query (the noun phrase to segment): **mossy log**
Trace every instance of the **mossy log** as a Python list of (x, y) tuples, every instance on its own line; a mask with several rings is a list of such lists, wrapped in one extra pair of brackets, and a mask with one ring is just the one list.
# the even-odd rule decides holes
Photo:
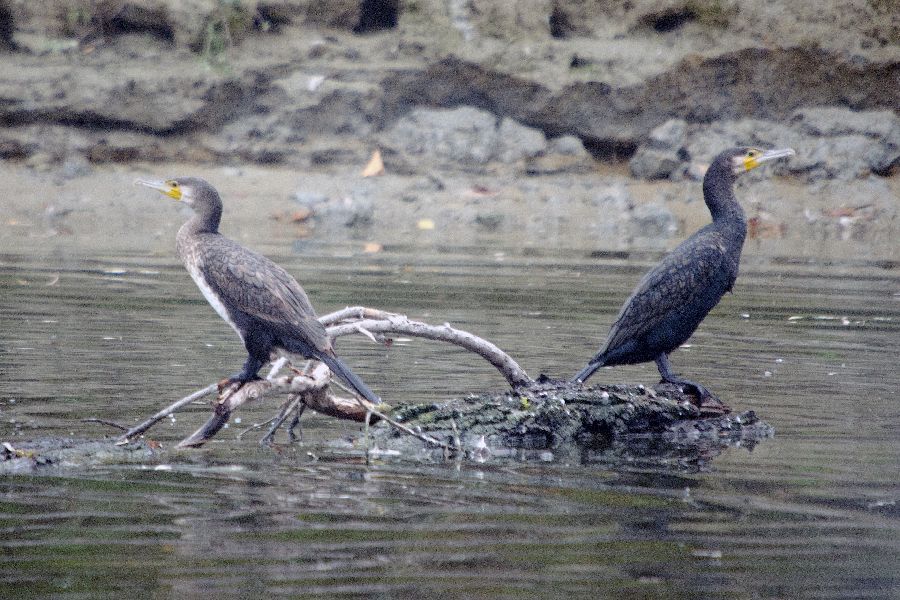
[[(652, 387), (623, 385), (584, 387), (566, 382), (544, 382), (523, 390), (492, 394), (470, 395), (462, 399), (441, 403), (408, 405), (393, 411), (392, 416), (404, 425), (475, 457), (537, 454), (543, 456), (580, 454), (582, 458), (615, 455), (623, 457), (692, 460), (711, 457), (726, 447), (739, 445), (750, 446), (773, 434), (773, 429), (751, 411), (727, 414), (709, 414), (695, 404), (692, 397), (669, 383)], [(391, 428), (380, 426), (373, 429), (373, 438), (381, 450), (411, 452), (417, 445)]]

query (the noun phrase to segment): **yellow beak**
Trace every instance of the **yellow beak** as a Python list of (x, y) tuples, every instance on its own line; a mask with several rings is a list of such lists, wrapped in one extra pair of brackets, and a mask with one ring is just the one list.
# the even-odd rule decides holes
[(744, 168), (748, 171), (758, 167), (765, 163), (781, 158), (795, 155), (795, 150), (788, 148), (768, 150), (754, 157), (748, 157), (744, 159)]
[(174, 187), (169, 183), (161, 181), (137, 179), (135, 184), (155, 189), (168, 196), (176, 200), (181, 200), (182, 195), (181, 191), (178, 187)]

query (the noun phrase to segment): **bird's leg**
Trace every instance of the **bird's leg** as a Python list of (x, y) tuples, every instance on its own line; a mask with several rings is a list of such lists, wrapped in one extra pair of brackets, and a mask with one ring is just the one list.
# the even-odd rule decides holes
[[(241, 371), (227, 379), (225, 385), (237, 383), (242, 385), (248, 382), (261, 379), (257, 374), (264, 364), (269, 361), (273, 343), (272, 334), (263, 328), (251, 328), (243, 334), (243, 339), (248, 355)], [(220, 385), (220, 389), (225, 386)]]
[(248, 382), (261, 379), (257, 374), (261, 367), (267, 362), (268, 358), (261, 358), (257, 355), (251, 353), (246, 360), (240, 372), (229, 377), (218, 383), (220, 391), (233, 384), (238, 384), (242, 385)]
[(659, 374), (662, 375), (662, 382), (678, 385), (685, 387), (689, 393), (697, 396), (697, 406), (702, 406), (704, 402), (715, 398), (707, 389), (695, 381), (681, 377), (672, 372), (672, 363), (669, 362), (669, 354), (663, 353), (656, 357), (656, 368), (659, 369)]
[(307, 406), (302, 403), (297, 406), (294, 415), (287, 429), (290, 441), (293, 442), (302, 441), (302, 430), (300, 430), (299, 436), (295, 431), (300, 421), (300, 419), (306, 407)]

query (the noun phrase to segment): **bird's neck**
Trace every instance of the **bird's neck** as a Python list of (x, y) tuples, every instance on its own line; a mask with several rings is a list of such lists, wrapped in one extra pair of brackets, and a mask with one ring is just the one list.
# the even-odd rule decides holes
[(182, 231), (187, 234), (218, 233), (218, 230), (221, 218), (221, 207), (213, 206), (200, 212), (196, 212), (182, 227)]
[(734, 194), (733, 179), (722, 173), (709, 172), (704, 179), (703, 184), (704, 199), (711, 214), (714, 223), (724, 222), (745, 221), (745, 214)]
[(727, 238), (734, 241), (739, 249), (742, 245), (746, 234), (747, 226), (745, 214), (734, 194), (733, 179), (724, 173), (708, 172), (703, 183), (704, 199), (711, 214), (714, 227), (729, 231)]

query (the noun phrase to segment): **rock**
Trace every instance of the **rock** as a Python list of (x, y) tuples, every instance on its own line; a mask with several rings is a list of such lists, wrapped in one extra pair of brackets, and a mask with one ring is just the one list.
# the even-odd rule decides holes
[(581, 139), (573, 135), (566, 135), (553, 138), (550, 141), (550, 150), (563, 155), (588, 158), (589, 154), (585, 149)]
[[(377, 102), (367, 91), (348, 88), (342, 88), (323, 95), (320, 101), (290, 112), (288, 120), (294, 136), (337, 135), (361, 138), (370, 135), (373, 129), (372, 116), (377, 110)], [(306, 91), (299, 94), (306, 95)]]
[(594, 217), (590, 225), (592, 235), (601, 240), (620, 240), (623, 245), (627, 239), (630, 226), (630, 211), (633, 204), (633, 200), (627, 187), (621, 181), (616, 183), (600, 186), (588, 197), (588, 202), (593, 208)]
[(306, 20), (309, 24), (349, 30), (355, 29), (361, 22), (363, 1), (358, 0), (330, 0), (326, 2), (310, 2), (306, 14)]
[(542, 132), (525, 126), (509, 118), (504, 118), (498, 127), (497, 117), (490, 113), (476, 108), (466, 106), (448, 110), (418, 108), (399, 120), (381, 136), (382, 142), (408, 156), (426, 156), (436, 159), (447, 160), (467, 165), (483, 165), (494, 159), (509, 163), (538, 156), (547, 150), (547, 140)]
[(650, 132), (647, 142), (639, 147), (629, 162), (630, 171), (635, 178), (652, 180), (663, 179), (680, 179), (684, 173), (687, 154), (684, 147), (687, 137), (687, 123), (679, 119), (670, 119)]
[(858, 134), (877, 139), (885, 143), (900, 146), (900, 117), (896, 116), (893, 111), (888, 110), (876, 111), (856, 111), (839, 107), (816, 107), (800, 109), (793, 114), (788, 122), (801, 133), (814, 136), (834, 136)]
[(74, 154), (65, 158), (59, 170), (58, 176), (64, 180), (68, 180), (87, 176), (91, 175), (93, 170), (87, 158), (80, 154)]
[[(888, 175), (900, 162), (900, 118), (891, 110), (877, 111), (857, 111), (836, 107), (804, 108), (795, 112), (790, 121), (793, 127), (800, 132), (811, 136), (826, 137), (846, 137), (850, 139), (835, 141), (817, 154), (827, 151), (832, 152), (858, 152), (860, 165), (848, 155), (835, 162), (842, 163), (834, 166), (839, 170), (842, 166), (846, 169), (845, 173), (854, 172), (854, 176), (863, 176), (869, 171), (882, 175)], [(878, 149), (851, 136), (864, 136), (876, 143)], [(839, 178), (847, 179), (846, 175)]]
[(291, 196), (291, 199), (301, 205), (301, 207), (308, 208), (314, 211), (322, 204), (328, 202), (328, 195), (316, 192), (298, 191)]
[(683, 147), (686, 140), (687, 132), (687, 124), (684, 120), (678, 119), (670, 119), (661, 125), (653, 129), (649, 135), (649, 145), (654, 148), (678, 151)]
[(371, 188), (366, 185), (359, 185), (348, 194), (338, 199), (332, 199), (325, 203), (319, 205), (314, 214), (316, 219), (327, 225), (339, 225), (349, 228), (370, 226), (374, 216), (374, 205)]
[(401, 119), (381, 137), (383, 142), (408, 155), (425, 155), (441, 159), (472, 165), (484, 165), (495, 155), (498, 141), (497, 119), (494, 115), (471, 107), (461, 107), (452, 110), (415, 109), (408, 116)]
[(651, 180), (674, 178), (673, 174), (683, 165), (677, 150), (659, 149), (645, 146), (641, 146), (629, 161), (630, 172), (635, 178)]
[(590, 199), (591, 204), (597, 207), (599, 212), (606, 214), (624, 214), (630, 209), (633, 202), (630, 193), (625, 185), (621, 183), (616, 183), (598, 189)]
[(465, 0), (447, 0), (446, 5), (454, 26), (467, 42), (481, 36), (505, 40), (524, 35), (549, 36), (549, 17), (551, 13), (550, 0), (531, 0), (527, 2), (510, 2), (506, 0), (482, 0), (476, 4)]
[(497, 151), (497, 158), (504, 163), (512, 163), (523, 159), (532, 158), (544, 153), (547, 148), (547, 140), (542, 131), (527, 127), (508, 117), (504, 117), (499, 128), (499, 147)]
[(501, 213), (483, 213), (475, 215), (474, 222), (476, 226), (485, 231), (498, 231), (504, 220), (504, 215)]
[(363, 227), (371, 224), (374, 216), (374, 202), (372, 197), (373, 193), (371, 187), (366, 184), (361, 184), (355, 188), (348, 194), (339, 198), (331, 198), (327, 195), (319, 192), (300, 190), (293, 193), (291, 199), (304, 209), (309, 210), (314, 220), (320, 225), (327, 227)]
[(647, 139), (652, 129), (671, 117), (698, 124), (748, 117), (777, 121), (786, 119), (798, 109), (815, 104), (848, 104), (857, 109), (882, 109), (900, 105), (900, 87), (884, 83), (896, 81), (897, 59), (872, 60), (865, 58), (853, 61), (844, 55), (819, 48), (754, 48), (750, 47), (702, 58), (689, 57), (667, 70), (628, 86), (600, 80), (575, 81), (555, 91), (539, 82), (495, 70), (454, 57), (445, 58), (420, 71), (397, 72), (383, 79), (384, 105), (392, 118), (412, 104), (448, 107), (463, 104), (497, 107), (498, 113), (534, 125), (554, 135), (575, 135), (594, 147), (634, 148)]
[(28, 157), (25, 161), (25, 166), (36, 171), (43, 172), (49, 171), (56, 162), (58, 162), (58, 158), (47, 152), (35, 152)]
[[(688, 169), (693, 171), (697, 163), (708, 164), (714, 155), (723, 149), (737, 145), (757, 145), (763, 147), (792, 147), (798, 152), (791, 160), (776, 163), (772, 168), (778, 174), (800, 175), (809, 181), (824, 179), (848, 180), (867, 176), (871, 173), (888, 176), (900, 163), (900, 119), (890, 111), (853, 111), (848, 109), (819, 107), (797, 110), (790, 119), (789, 125), (765, 120), (747, 119), (736, 121), (721, 121), (707, 125), (689, 126), (685, 149), (695, 163)], [(631, 161), (646, 160), (651, 166), (644, 169), (652, 174), (655, 163), (643, 158), (643, 146)], [(761, 178), (764, 174), (750, 173), (750, 180)]]
[(678, 231), (678, 224), (676, 218), (670, 210), (661, 204), (653, 202), (636, 206), (631, 212), (631, 223), (632, 233), (634, 237), (659, 239), (663, 240), (671, 238)]
[(792, 173), (805, 175), (808, 180), (827, 179), (847, 180), (865, 176), (874, 170), (873, 166), (884, 164), (886, 160), (885, 149), (879, 142), (863, 135), (842, 135), (834, 137), (813, 138), (812, 143), (799, 149), (797, 156), (788, 161), (786, 167)]

